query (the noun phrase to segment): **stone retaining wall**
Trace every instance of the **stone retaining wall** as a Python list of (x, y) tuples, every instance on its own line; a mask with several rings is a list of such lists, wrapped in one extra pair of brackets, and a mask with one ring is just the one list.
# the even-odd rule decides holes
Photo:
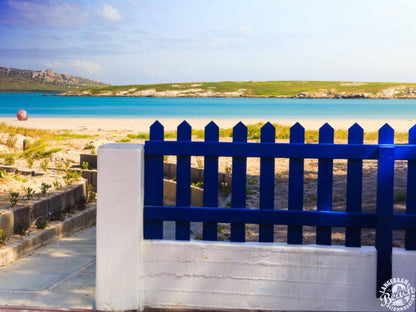
[(83, 181), (60, 193), (56, 193), (52, 194), (47, 197), (34, 201), (29, 202), (27, 205), (17, 207), (6, 210), (0, 211), (0, 227), (5, 231), (8, 236), (15, 232), (15, 228), (18, 223), (23, 222), (30, 224), (35, 221), (38, 217), (47, 216), (56, 211), (61, 211), (74, 206), (80, 202), (85, 202), (87, 195), (87, 181)]

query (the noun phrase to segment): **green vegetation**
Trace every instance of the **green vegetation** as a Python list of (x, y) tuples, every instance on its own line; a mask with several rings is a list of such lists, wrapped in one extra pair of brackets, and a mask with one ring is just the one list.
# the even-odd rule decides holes
[(31, 200), (32, 199), (34, 194), (35, 194), (35, 192), (32, 188), (28, 186), (29, 187), (24, 187), (24, 192), (27, 200)]
[(35, 138), (40, 138), (46, 140), (48, 140), (52, 138), (53, 134), (53, 132), (49, 130), (39, 129), (30, 128), (18, 127), (8, 125), (5, 123), (0, 123), (0, 132), (3, 133), (9, 133), (20, 134), (24, 136)]
[(97, 136), (97, 135), (78, 134), (74, 133), (69, 133), (65, 131), (66, 132), (62, 132), (54, 134), (51, 139), (56, 141), (60, 141), (70, 139), (86, 139), (91, 138)]
[(1, 228), (0, 229), (0, 246), (2, 246), (7, 238), (6, 232)]
[[(261, 129), (265, 123), (261, 122), (256, 124), (247, 125), (247, 130), (248, 140), (260, 141)], [(276, 140), (289, 140), (290, 136), (290, 126), (286, 126), (278, 124), (273, 124), (276, 130)], [(319, 130), (305, 130), (305, 143), (315, 143), (319, 141)], [(334, 139), (337, 141), (346, 141), (348, 138), (348, 131), (346, 130), (336, 129), (338, 130), (334, 130)], [(408, 133), (404, 132), (395, 132), (395, 143), (406, 143), (408, 139)], [(375, 132), (364, 132), (364, 141), (378, 141), (378, 132), (374, 131)], [(226, 129), (220, 129), (219, 134), (220, 138), (231, 137), (233, 136), (233, 128), (228, 128)], [(203, 139), (205, 134), (205, 130), (192, 130), (192, 137), (199, 139)], [(134, 139), (149, 139), (149, 133), (140, 132), (138, 135), (128, 135), (129, 138)], [(165, 131), (165, 139), (176, 139), (177, 135), (177, 131)]]
[(405, 202), (407, 197), (406, 194), (407, 193), (402, 192), (398, 192), (400, 193), (395, 194), (393, 199), (394, 203), (396, 203)]
[(48, 146), (43, 139), (42, 139), (33, 143), (27, 150), (22, 153), (23, 158), (42, 159), (48, 158), (52, 155), (50, 154), (56, 153), (62, 150), (61, 148), (55, 148), (47, 150), (46, 150)]
[(15, 233), (20, 235), (23, 236), (28, 236), (30, 233), (30, 224), (27, 222), (22, 221), (22, 222), (17, 223), (15, 227)]
[(191, 185), (195, 187), (202, 188), (204, 188), (204, 183), (200, 181), (196, 182), (192, 182)]
[(53, 184), (56, 190), (61, 190), (62, 186), (62, 184), (57, 180), (53, 182)]
[(18, 202), (19, 192), (11, 192), (13, 191), (9, 192), (9, 200), (12, 207), (16, 206), (17, 202)]
[[(127, 96), (129, 95), (138, 96), (138, 92), (143, 91), (153, 90), (157, 92), (174, 91), (178, 92), (187, 91), (181, 95), (192, 96), (196, 96), (201, 93), (211, 93), (211, 96), (276, 97), (369, 97), (364, 94), (375, 95), (390, 96), (382, 91), (395, 87), (395, 92), (392, 96), (409, 96), (408, 88), (416, 88), (416, 83), (365, 82), (327, 81), (244, 81), (240, 82), (230, 81), (224, 81), (222, 82), (209, 82), (187, 83), (135, 85), (117, 86), (108, 86), (85, 89), (81, 89), (69, 94), (78, 94), (87, 92), (92, 95), (118, 95)], [(415, 98), (416, 94), (412, 94)]]
[(8, 154), (4, 157), (4, 161), (5, 165), (9, 166), (13, 166), (15, 163), (15, 155), (13, 154)]
[(48, 218), (44, 216), (42, 216), (37, 218), (35, 224), (36, 224), (36, 228), (39, 229), (44, 229), (48, 226), (48, 222), (49, 222)]
[(35, 71), (0, 67), (0, 92), (43, 92), (54, 93), (75, 90), (80, 87), (87, 88), (102, 86), (106, 84), (84, 78), (68, 75), (55, 73), (50, 70), (42, 71)]
[(46, 171), (47, 173), (49, 162), (49, 160), (47, 159), (43, 159), (41, 163), (41, 167), (45, 173)]
[(17, 174), (14, 174), (13, 177), (16, 181), (25, 183), (28, 182), (28, 179), (21, 176)]
[(49, 188), (51, 188), (51, 185), (44, 182), (42, 182), (41, 185), (40, 190), (41, 188), (41, 194), (44, 195), (46, 194)]
[(88, 187), (88, 195), (87, 202), (92, 203), (96, 202), (97, 197), (97, 193), (93, 191), (93, 188), (91, 184), (89, 184)]

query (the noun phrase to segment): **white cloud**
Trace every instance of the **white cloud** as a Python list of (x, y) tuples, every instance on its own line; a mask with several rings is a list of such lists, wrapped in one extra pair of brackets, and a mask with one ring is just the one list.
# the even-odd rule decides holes
[(101, 65), (87, 60), (71, 59), (70, 60), (60, 61), (55, 61), (49, 62), (45, 64), (47, 67), (52, 69), (57, 72), (62, 73), (66, 73), (74, 75), (88, 75), (101, 73), (102, 71)]
[(254, 31), (249, 27), (244, 25), (240, 27), (240, 33), (242, 33), (244, 35), (248, 36), (252, 36), (254, 33)]
[(81, 60), (73, 59), (75, 60), (70, 60), (70, 62), (73, 66), (79, 70), (89, 74), (94, 74), (98, 73), (102, 71), (100, 64), (85, 60)]
[(7, 25), (41, 26), (60, 27), (68, 27), (85, 24), (88, 20), (90, 16), (86, 8), (81, 4), (77, 2), (70, 2), (46, 0), (20, 1), (10, 0), (2, 4), (4, 5), (3, 10), (0, 10), (0, 23)]
[(110, 21), (121, 21), (123, 18), (121, 14), (112, 6), (107, 4), (104, 4), (102, 9), (100, 10), (101, 16)]

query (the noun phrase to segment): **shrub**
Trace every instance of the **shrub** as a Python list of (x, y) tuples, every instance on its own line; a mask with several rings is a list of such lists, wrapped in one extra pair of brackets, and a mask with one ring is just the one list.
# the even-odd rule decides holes
[(66, 210), (65, 208), (64, 213), (70, 214), (74, 214), (75, 212), (75, 207), (71, 205), (67, 205)]
[(6, 170), (0, 170), (0, 179), (5, 178), (7, 174)]
[(63, 163), (61, 162), (55, 162), (55, 166), (59, 174), (61, 172), (63, 168)]
[(67, 172), (66, 175), (63, 176), (63, 178), (65, 182), (67, 185), (71, 185), (73, 181), (73, 178), (71, 172)]
[(87, 144), (84, 146), (84, 149), (95, 149), (95, 147), (93, 143), (91, 142)]
[(64, 165), (66, 173), (70, 168), (71, 164), (71, 161), (70, 160), (66, 160), (65, 162), (64, 160)]
[(97, 193), (92, 190), (92, 186), (90, 183), (88, 186), (88, 202), (90, 203), (92, 202), (96, 202), (96, 197)]
[(35, 194), (35, 192), (32, 188), (28, 186), (29, 187), (24, 187), (24, 189), (25, 195), (27, 200), (31, 200), (32, 199), (34, 194)]
[(402, 192), (398, 192), (400, 193), (395, 194), (393, 199), (394, 203), (405, 202), (407, 197), (406, 194), (407, 193)]
[(7, 237), (6, 232), (2, 229), (0, 227), (0, 246), (3, 245)]
[(196, 182), (191, 183), (191, 185), (199, 188), (203, 188), (204, 187), (204, 183), (200, 181)]
[(18, 202), (19, 192), (15, 192), (11, 191), (10, 193), (9, 191), (9, 200), (11, 204), (12, 207), (16, 206), (17, 202)]
[(88, 170), (89, 166), (89, 163), (88, 162), (84, 162), (82, 163), (82, 167), (84, 170)]
[(28, 168), (31, 169), (32, 168), (34, 163), (34, 159), (32, 158), (28, 158), (26, 159), (28, 166)]
[(8, 135), (6, 143), (7, 147), (12, 148), (14, 148), (16, 144), (17, 140), (17, 139), (14, 133), (12, 133)]
[(12, 154), (7, 154), (4, 159), (5, 165), (10, 166), (14, 165), (15, 163), (15, 156)]
[(96, 153), (96, 149), (94, 144), (91, 142), (87, 144), (84, 147), (85, 150), (88, 150), (88, 148), (91, 152), (91, 154), (95, 154)]
[(44, 160), (43, 159), (41, 163), (41, 167), (45, 173), (46, 172), (47, 172), (48, 167), (49, 163), (49, 160), (45, 159)]
[(82, 175), (82, 173), (83, 172), (79, 171), (76, 170), (72, 172), (72, 174), (73, 180), (77, 182), (78, 181), (79, 181)]
[(14, 175), (13, 176), (13, 177), (16, 181), (25, 183), (28, 182), (28, 179), (21, 176), (17, 174), (16, 174)]
[(46, 194), (49, 188), (51, 188), (51, 185), (44, 182), (42, 182), (41, 187), (41, 194), (44, 195)]
[(48, 222), (49, 222), (48, 218), (44, 216), (42, 216), (37, 218), (35, 223), (37, 228), (40, 229), (44, 229), (48, 226)]
[(29, 235), (30, 231), (30, 227), (29, 223), (23, 221), (18, 223), (17, 222), (15, 229), (15, 233), (21, 235), (21, 236), (25, 236)]
[(50, 213), (49, 218), (50, 221), (63, 221), (65, 219), (65, 215), (60, 209), (55, 211), (54, 211)]
[(197, 166), (200, 170), (201, 169), (204, 167), (204, 163), (202, 158), (198, 157), (196, 158)]
[(62, 184), (57, 180), (53, 182), (53, 184), (56, 190), (60, 190), (62, 188)]

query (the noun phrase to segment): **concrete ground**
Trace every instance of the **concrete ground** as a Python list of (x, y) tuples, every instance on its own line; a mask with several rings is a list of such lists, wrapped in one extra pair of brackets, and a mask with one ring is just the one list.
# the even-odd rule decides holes
[[(96, 230), (94, 226), (71, 237), (65, 238), (44, 247), (13, 263), (0, 268), (0, 311), (4, 311), (4, 306), (17, 306), (51, 308), (78, 309), (93, 309), (95, 305), (96, 244)], [(164, 239), (173, 239), (175, 235), (175, 229), (174, 222), (164, 222)], [(196, 234), (201, 223), (191, 223), (191, 231)]]
[(70, 237), (65, 238), (42, 248), (16, 262), (0, 268), (0, 305), (65, 308), (74, 308), (89, 309), (93, 308), (95, 297), (95, 246), (96, 232), (94, 227)]

